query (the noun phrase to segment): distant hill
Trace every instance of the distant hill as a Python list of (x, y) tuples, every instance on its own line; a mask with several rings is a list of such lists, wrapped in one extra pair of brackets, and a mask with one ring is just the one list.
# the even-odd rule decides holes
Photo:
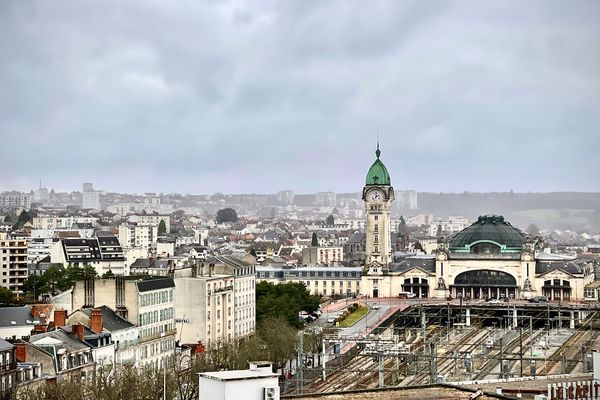
[(518, 227), (525, 229), (530, 223), (534, 223), (541, 229), (569, 229), (579, 231), (600, 232), (600, 193), (555, 192), (551, 193), (514, 193), (510, 192), (498, 193), (425, 193), (418, 193), (419, 213), (432, 213), (437, 216), (462, 215), (472, 220), (483, 214), (495, 214), (504, 215), (509, 222)]

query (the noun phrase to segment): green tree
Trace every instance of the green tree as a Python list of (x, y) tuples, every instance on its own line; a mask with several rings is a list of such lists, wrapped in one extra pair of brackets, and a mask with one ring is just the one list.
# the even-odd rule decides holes
[(166, 224), (164, 220), (162, 219), (161, 219), (158, 226), (158, 235), (161, 236), (166, 234)]
[(217, 223), (233, 222), (237, 222), (238, 218), (236, 211), (232, 208), (224, 208), (226, 209), (221, 209), (217, 211), (216, 219)]
[(6, 288), (2, 287), (0, 287), (0, 304), (6, 305), (12, 303), (13, 297), (13, 292), (10, 290)]
[(335, 223), (335, 217), (333, 215), (329, 215), (326, 219), (325, 221), (325, 225), (328, 226), (333, 226)]
[(319, 298), (310, 294), (303, 283), (297, 282), (288, 282), (284, 284), (274, 284), (264, 281), (256, 284), (256, 313), (257, 323), (272, 317), (279, 317), (283, 318), (292, 326), (298, 328), (302, 327), (303, 323), (299, 318), (299, 312), (302, 311), (312, 312), (317, 310), (319, 306)]
[(318, 240), (317, 233), (313, 231), (311, 241), (311, 246), (314, 247), (318, 247)]
[(422, 245), (419, 241), (416, 241), (414, 245), (414, 249), (417, 250), (421, 250), (419, 251), (425, 252), (425, 251)]
[(17, 230), (21, 228), (30, 220), (30, 216), (28, 212), (24, 209), (20, 214), (12, 228), (13, 230)]
[(110, 269), (102, 275), (102, 279), (106, 279), (113, 278), (115, 277), (114, 273)]

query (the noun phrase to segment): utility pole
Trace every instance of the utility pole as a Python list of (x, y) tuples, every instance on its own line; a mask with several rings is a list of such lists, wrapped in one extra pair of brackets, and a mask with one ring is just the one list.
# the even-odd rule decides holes
[(297, 366), (298, 371), (297, 372), (297, 385), (299, 392), (299, 394), (302, 394), (303, 390), (303, 371), (304, 363), (303, 344), (304, 332), (300, 330), (299, 334), (300, 334), (298, 357)]
[(522, 328), (523, 327), (519, 326), (519, 330), (520, 348), (520, 354), (519, 352), (520, 358), (520, 376), (523, 377), (523, 347), (522, 332)]
[(382, 388), (384, 387), (384, 376), (385, 378), (384, 371), (384, 357), (381, 351), (378, 355), (378, 361), (379, 381), (379, 387)]

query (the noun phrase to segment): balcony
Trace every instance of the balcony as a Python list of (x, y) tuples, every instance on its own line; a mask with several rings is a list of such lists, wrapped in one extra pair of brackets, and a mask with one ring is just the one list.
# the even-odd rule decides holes
[(164, 332), (157, 333), (146, 336), (139, 339), (140, 343), (143, 343), (157, 339), (173, 335), (175, 335), (177, 331), (176, 329), (171, 329)]

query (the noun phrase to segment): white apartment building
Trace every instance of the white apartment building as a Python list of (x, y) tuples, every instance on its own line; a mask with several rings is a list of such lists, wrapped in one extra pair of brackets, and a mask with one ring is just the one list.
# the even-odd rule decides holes
[(146, 214), (148, 215), (131, 215), (127, 220), (132, 223), (136, 223), (139, 225), (150, 225), (158, 227), (162, 219), (165, 223), (167, 233), (171, 232), (170, 231), (170, 215)]
[(52, 238), (31, 238), (28, 243), (28, 263), (34, 264), (38, 262), (46, 257), (51, 255), (51, 250), (54, 242)]
[(84, 183), (82, 191), (82, 209), (88, 209), (101, 210), (100, 197), (100, 192), (93, 189), (92, 183)]
[(22, 208), (26, 210), (30, 210), (31, 206), (32, 196), (29, 194), (15, 193), (5, 192), (0, 194), (0, 207)]
[(98, 218), (94, 217), (76, 216), (72, 216), (62, 217), (57, 215), (45, 214), (40, 214), (32, 219), (32, 229), (48, 230), (65, 229), (70, 229), (76, 226), (89, 226), (93, 227), (96, 226)]
[(129, 223), (127, 224), (123, 224), (119, 226), (119, 241), (124, 248), (135, 248), (150, 249), (156, 246), (158, 235), (158, 227), (155, 225), (144, 225), (133, 223)]
[(3, 233), (0, 237), (0, 260), (1, 286), (10, 290), (17, 295), (22, 293), (21, 288), (28, 275), (28, 250), (27, 241), (20, 239), (16, 240), (3, 238), (7, 236)]
[(469, 221), (465, 217), (459, 216), (449, 216), (448, 220), (443, 221), (439, 220), (435, 222), (430, 223), (428, 229), (428, 235), (434, 237), (437, 235), (438, 227), (441, 226), (441, 231), (445, 234), (451, 234), (459, 232), (463, 230), (469, 226)]
[(144, 211), (148, 213), (156, 212), (160, 214), (169, 214), (176, 210), (174, 204), (160, 204), (138, 203), (117, 203), (119, 204), (114, 204), (107, 207), (107, 210), (113, 213), (123, 216), (134, 213), (140, 213)]
[(88, 307), (98, 307), (105, 305), (115, 310), (120, 315), (139, 328), (138, 355), (137, 365), (140, 367), (149, 365), (159, 369), (168, 357), (174, 355), (176, 334), (175, 323), (175, 306), (174, 279), (166, 277), (140, 280), (129, 280), (119, 277), (115, 279), (97, 279), (89, 281), (80, 281), (75, 284), (72, 293), (72, 299), (73, 309)]
[(343, 261), (343, 246), (312, 247), (307, 247), (302, 250), (303, 263), (309, 265), (328, 265), (336, 263)]
[(234, 310), (235, 314), (234, 325), (235, 323), (234, 332), (236, 338), (247, 336), (255, 332), (256, 315), (255, 286), (256, 279), (255, 266), (232, 256), (216, 256), (210, 258), (207, 262), (215, 264), (215, 271), (218, 273), (229, 274), (233, 276), (235, 281), (234, 292)]

